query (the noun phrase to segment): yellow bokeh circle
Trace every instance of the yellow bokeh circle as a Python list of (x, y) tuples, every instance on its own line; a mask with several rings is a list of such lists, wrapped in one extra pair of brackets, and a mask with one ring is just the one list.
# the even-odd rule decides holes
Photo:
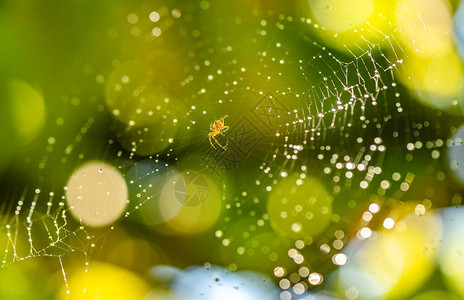
[(375, 10), (375, 5), (374, 0), (354, 0), (350, 1), (342, 0), (314, 0), (309, 2), (310, 8), (315, 18), (321, 25), (330, 30), (341, 33), (362, 25), (371, 17)]
[(304, 14), (308, 19), (315, 33), (321, 37), (325, 42), (325, 44), (329, 46), (351, 55), (353, 54), (358, 55), (370, 50), (374, 44), (385, 45), (389, 44), (387, 37), (391, 35), (394, 30), (390, 21), (392, 16), (395, 1), (371, 0), (356, 0), (352, 1), (338, 0), (300, 0), (300, 6)]
[(269, 196), (267, 207), (273, 229), (277, 232), (285, 236), (302, 239), (309, 236), (313, 238), (323, 232), (325, 228), (329, 225), (331, 218), (333, 197), (329, 194), (324, 186), (319, 180), (314, 177), (308, 177), (302, 181), (296, 174), (282, 180), (273, 190)]
[(220, 190), (213, 180), (207, 175), (193, 171), (184, 171), (173, 175), (164, 185), (161, 192), (159, 200), (159, 207), (161, 214), (165, 220), (165, 224), (175, 233), (190, 234), (201, 232), (210, 228), (217, 220), (220, 215), (222, 207), (221, 196)]
[(398, 36), (404, 50), (411, 54), (426, 57), (439, 56), (448, 53), (453, 47), (453, 35), (452, 23), (453, 23), (450, 6), (448, 1), (440, 0), (402, 0), (396, 4), (394, 20), (399, 32)]
[(77, 299), (81, 300), (88, 299), (138, 299), (143, 300), (150, 290), (150, 286), (136, 274), (128, 270), (113, 265), (100, 262), (92, 262), (87, 273), (83, 268), (72, 274), (69, 279), (69, 290), (65, 290), (61, 292), (61, 299), (69, 299), (67, 300)]
[(46, 109), (44, 100), (40, 92), (26, 82), (16, 79), (9, 79), (2, 84), (0, 92), (2, 99), (0, 106), (0, 123), (4, 126), (8, 126), (8, 131), (4, 128), (0, 134), (0, 140), (5, 147), (11, 144), (17, 146), (24, 146), (33, 140), (42, 131), (46, 118)]
[(460, 59), (458, 55), (455, 51), (451, 51), (440, 56), (426, 57), (412, 55), (404, 59), (403, 67), (399, 72), (399, 79), (404, 84), (413, 92), (420, 101), (427, 105), (450, 112), (456, 111), (458, 107), (458, 99), (463, 89), (463, 83), (462, 79), (464, 74), (464, 70)]
[(93, 161), (83, 165), (73, 172), (67, 183), (66, 192), (66, 199), (72, 215), (78, 220), (87, 225), (97, 227), (109, 225), (118, 219), (125, 209), (128, 196), (128, 189), (125, 181), (121, 173), (114, 167), (104, 162), (98, 161)]

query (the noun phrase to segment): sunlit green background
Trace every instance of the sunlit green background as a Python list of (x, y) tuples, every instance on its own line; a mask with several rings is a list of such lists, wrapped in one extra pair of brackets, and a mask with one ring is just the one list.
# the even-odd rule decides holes
[[(464, 299), (464, 211), (462, 207), (464, 180), (464, 66), (464, 5), (452, 0), (412, 0), (188, 1), (149, 1), (24, 0), (0, 2), (0, 258), (0, 299), (283, 299)], [(222, 119), (227, 132), (211, 125)]]

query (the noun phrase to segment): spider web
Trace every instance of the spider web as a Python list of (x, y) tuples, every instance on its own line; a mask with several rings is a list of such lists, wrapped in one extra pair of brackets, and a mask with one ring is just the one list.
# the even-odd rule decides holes
[[(336, 238), (336, 231), (348, 232), (357, 208), (377, 203), (388, 208), (387, 199), (403, 200), (417, 173), (428, 172), (417, 162), (445, 144), (442, 139), (452, 131), (451, 125), (438, 128), (428, 120), (444, 117), (409, 100), (406, 90), (397, 85), (394, 72), (400, 72), (404, 54), (394, 36), (399, 32), (393, 27), (388, 35), (373, 28), (365, 28), (380, 42), (372, 43), (361, 37), (355, 53), (348, 51), (340, 52), (327, 47), (323, 39), (326, 29), (307, 18), (270, 12), (235, 16), (217, 15), (213, 7), (206, 9), (180, 3), (176, 6), (141, 8), (137, 15), (145, 20), (137, 26), (126, 22), (126, 17), (134, 13), (127, 8), (110, 24), (108, 32), (120, 33), (112, 42), (115, 46), (124, 45), (102, 64), (93, 66), (98, 74), (109, 74), (108, 65), (119, 65), (126, 59), (149, 59), (150, 51), (138, 53), (136, 47), (154, 48), (184, 38), (189, 41), (176, 53), (186, 64), (180, 73), (182, 77), (172, 85), (179, 90), (181, 110), (165, 111), (162, 128), (175, 128), (177, 132), (162, 131), (157, 137), (166, 140), (172, 139), (168, 146), (157, 154), (144, 155), (137, 151), (148, 141), (129, 137), (130, 147), (123, 146), (124, 133), (144, 128), (122, 123), (114, 117), (118, 113), (104, 105), (99, 76), (86, 93), (94, 97), (90, 104), (92, 116), (81, 116), (81, 105), (72, 105), (67, 100), (63, 105), (70, 119), (73, 113), (80, 116), (80, 126), (69, 125), (76, 135), (54, 141), (49, 135), (60, 130), (62, 125), (51, 124), (37, 147), (42, 155), (38, 159), (32, 158), (16, 171), (17, 178), (31, 170), (34, 178), (28, 183), (12, 180), (5, 192), (7, 200), (2, 207), (2, 229), (3, 268), (22, 260), (44, 256), (56, 258), (67, 287), (66, 269), (62, 258), (69, 253), (80, 253), (84, 258), (86, 271), (91, 265), (92, 255), (114, 228), (159, 196), (159, 191), (145, 185), (145, 180), (154, 176), (175, 174), (175, 169), (187, 169), (213, 176), (223, 188), (225, 215), (217, 224), (216, 236), (222, 241), (217, 247), (225, 253), (236, 253), (241, 246), (247, 252), (247, 242), (273, 232), (264, 204), (269, 193), (289, 174), (297, 172), (298, 178), (319, 177), (333, 198), (333, 211), (330, 224), (325, 231), (300, 247), (300, 241), (284, 238), (275, 247), (278, 258), (256, 254), (255, 260), (271, 260), (274, 267), (285, 266), (289, 278), (304, 266), (325, 276), (335, 267), (329, 260), (312, 254), (324, 244), (330, 244), (337, 240), (347, 241), (347, 237)], [(151, 193), (130, 193), (128, 208), (119, 221), (104, 230), (96, 230), (74, 219), (70, 214), (65, 195), (66, 179), (76, 166), (89, 159), (103, 159), (115, 166), (125, 176), (132, 167), (136, 174), (128, 188), (138, 191), (145, 189)], [(207, 136), (210, 123), (228, 114), (225, 120), (230, 129), (223, 139), (228, 145), (228, 151), (213, 149), (209, 144)], [(155, 38), (147, 16), (154, 10), (161, 12), (164, 23), (158, 24), (162, 39)], [(238, 268), (257, 267), (241, 259), (237, 255), (220, 262)], [(233, 229), (240, 221), (246, 224), (250, 238), (240, 238)], [(285, 254), (291, 249), (299, 251), (305, 258), (304, 264)], [(443, 173), (438, 162), (432, 162), (434, 175)], [(208, 26), (207, 19), (222, 20), (219, 26)], [(143, 168), (142, 161), (150, 161), (150, 170)], [(66, 98), (71, 100), (81, 96), (70, 93)], [(232, 183), (240, 189), (228, 188)], [(273, 268), (259, 271), (271, 273)], [(184, 157), (196, 158), (187, 162)], [(245, 210), (250, 217), (244, 218)]]

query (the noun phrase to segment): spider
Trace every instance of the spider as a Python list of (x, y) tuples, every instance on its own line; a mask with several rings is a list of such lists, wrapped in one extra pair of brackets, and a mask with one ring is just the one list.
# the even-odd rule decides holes
[(224, 146), (221, 145), (215, 137), (219, 134), (223, 135), (222, 134), (229, 129), (229, 126), (224, 126), (224, 120), (227, 116), (226, 114), (225, 116), (219, 119), (220, 120), (215, 120), (210, 126), (209, 140), (212, 147), (216, 149), (212, 141), (212, 138), (218, 146), (219, 146), (224, 150), (226, 150), (227, 144)]

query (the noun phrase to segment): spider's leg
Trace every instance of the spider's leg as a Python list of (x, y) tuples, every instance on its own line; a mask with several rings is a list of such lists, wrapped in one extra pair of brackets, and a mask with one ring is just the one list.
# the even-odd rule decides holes
[(213, 143), (211, 139), (213, 137), (214, 140), (216, 141), (216, 140), (211, 133), (210, 135), (209, 133), (209, 141), (212, 147), (216, 149), (216, 148)]
[[(221, 134), (225, 132), (229, 129), (229, 126), (224, 126), (222, 130), (221, 129)], [(226, 136), (226, 143), (225, 147), (227, 147), (228, 143), (228, 139)]]
[(213, 135), (212, 137), (215, 141), (218, 146), (219, 146), (224, 150), (226, 150), (226, 148), (221, 145)]

